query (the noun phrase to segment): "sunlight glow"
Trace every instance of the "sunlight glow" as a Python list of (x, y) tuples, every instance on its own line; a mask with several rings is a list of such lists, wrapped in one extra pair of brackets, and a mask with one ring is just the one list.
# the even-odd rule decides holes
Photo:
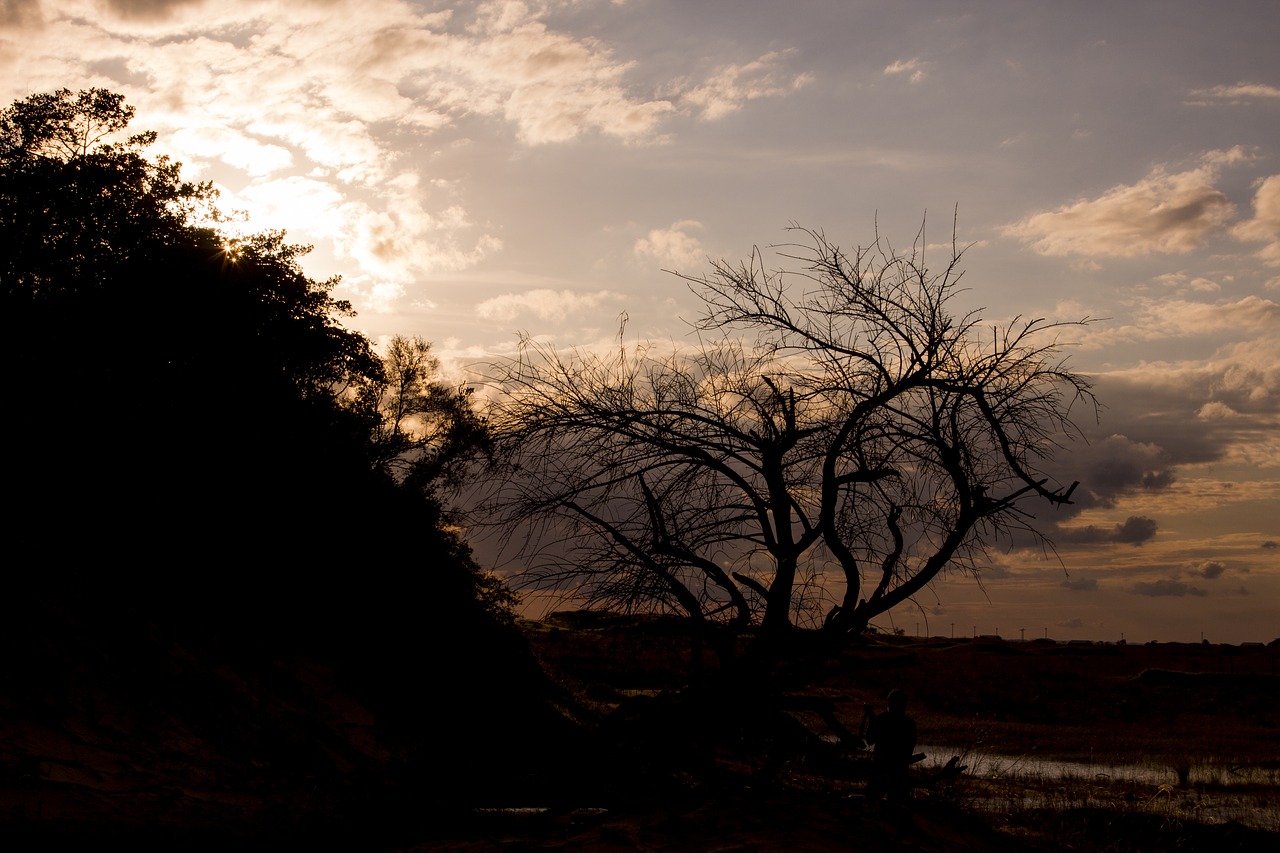
[(221, 253), (224, 263), (235, 265), (243, 258), (243, 247), (241, 241), (237, 238), (223, 238)]

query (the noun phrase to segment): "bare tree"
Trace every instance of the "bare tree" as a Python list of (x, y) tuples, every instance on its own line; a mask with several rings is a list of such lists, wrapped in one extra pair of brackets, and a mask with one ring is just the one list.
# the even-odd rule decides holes
[(960, 251), (954, 249), (940, 274), (926, 269), (920, 242), (904, 256), (880, 243), (848, 255), (818, 231), (794, 228), (802, 242), (774, 248), (791, 270), (767, 271), (759, 249), (743, 264), (713, 263), (710, 275), (682, 277), (703, 301), (695, 346), (660, 354), (654, 346), (620, 344), (610, 354), (577, 350), (564, 354), (526, 338), (516, 359), (493, 366), (489, 420), (507, 472), (487, 507), (527, 561), (526, 583), (567, 589), (598, 606), (682, 611), (695, 619), (759, 625), (767, 635), (806, 621), (839, 636), (862, 633), (869, 621), (914, 596), (945, 571), (980, 572), (986, 547), (1019, 530), (1033, 530), (1030, 503), (1068, 504), (1074, 486), (1054, 484), (1042, 470), (1063, 439), (1074, 437), (1073, 406), (1095, 404), (1087, 380), (1066, 368), (1057, 336), (1064, 324), (1030, 318), (992, 328), (972, 312), (956, 316), (949, 309), (958, 292)]

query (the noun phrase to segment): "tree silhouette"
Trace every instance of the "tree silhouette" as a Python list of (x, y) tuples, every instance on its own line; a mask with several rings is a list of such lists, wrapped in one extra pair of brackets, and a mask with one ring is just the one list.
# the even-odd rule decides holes
[[(77, 495), (99, 545), (127, 539), (138, 549), (164, 551), (201, 530), (253, 528), (268, 504), (289, 515), (303, 479), (349, 476), (359, 469), (360, 447), (370, 414), (338, 405), (334, 387), (354, 377), (376, 377), (380, 363), (365, 339), (338, 324), (350, 306), (329, 297), (334, 282), (313, 282), (297, 266), (303, 251), (273, 231), (232, 242), (195, 219), (211, 212), (215, 194), (210, 186), (181, 181), (178, 163), (144, 156), (154, 133), (118, 139), (134, 112), (118, 96), (98, 89), (75, 94), (62, 90), (21, 100), (0, 116), (0, 220), (10, 248), (0, 260), (5, 312), (17, 333), (5, 339), (5, 363), (17, 375), (21, 396), (49, 415), (37, 422), (10, 418), (31, 466), (18, 481), (44, 495), (37, 505), (65, 506), (68, 494)], [(320, 473), (313, 452), (322, 445), (338, 474)]]
[[(260, 620), (323, 619), (333, 603), (314, 568), (365, 555), (372, 531), (418, 527), (432, 544), (405, 558), (435, 562), (458, 594), (480, 591), (496, 606), (507, 599), (472, 564), (467, 548), (446, 530), (435, 488), (484, 437), (464, 391), (437, 384), (433, 362), (419, 364), (411, 392), (401, 395), (419, 418), (428, 413), (437, 432), (430, 440), (409, 438), (402, 419), (387, 421), (378, 396), (401, 365), (395, 347), (385, 363), (364, 336), (341, 325), (352, 306), (331, 296), (338, 279), (314, 281), (299, 266), (309, 247), (290, 244), (279, 230), (232, 238), (219, 231), (214, 188), (182, 180), (179, 163), (146, 155), (155, 133), (128, 134), (134, 110), (117, 94), (98, 89), (74, 93), (65, 89), (16, 102), (0, 114), (0, 224), (8, 251), (0, 255), (0, 300), (11, 331), (0, 345), (14, 399), (24, 404), (3, 422), (10, 453), (10, 490), (24, 498), (14, 518), (19, 541), (41, 554), (54, 546), (69, 561), (128, 556), (131, 595), (167, 590), (166, 605), (260, 613)], [(276, 566), (264, 573), (243, 558), (249, 553)], [(174, 560), (199, 564), (195, 571), (173, 571)]]
[[(563, 718), (543, 699), (548, 686), (514, 627), (508, 590), (480, 569), (448, 518), (438, 490), (457, 479), (460, 460), (484, 445), (484, 424), (472, 413), (467, 391), (441, 384), (425, 341), (397, 339), (383, 358), (364, 336), (341, 325), (352, 308), (299, 266), (306, 251), (275, 230), (233, 239), (220, 232), (212, 187), (182, 180), (178, 163), (145, 155), (154, 133), (127, 135), (133, 111), (113, 92), (61, 90), (21, 100), (0, 114), (0, 309), (7, 325), (0, 346), (8, 402), (3, 419), (7, 508), (6, 618), (0, 621), (0, 698), (7, 720), (42, 720), (108, 746), (150, 780), (138, 790), (113, 792), (111, 809), (84, 817), (89, 821), (170, 821), (170, 802), (215, 823), (196, 795), (154, 798), (151, 791), (215, 787), (259, 804), (259, 814), (322, 823), (353, 812), (383, 813), (403, 797), (447, 807), (509, 781), (494, 765), (524, 761), (513, 780), (563, 742)], [(369, 711), (377, 724), (352, 725), (350, 709)], [(57, 780), (31, 782), (62, 802)]]
[(525, 582), (568, 591), (598, 605), (634, 610), (675, 610), (701, 621), (757, 622), (773, 636), (795, 623), (820, 624), (835, 636), (857, 635), (877, 616), (908, 600), (946, 570), (980, 574), (984, 548), (1018, 529), (1032, 530), (1028, 503), (1066, 504), (1074, 487), (1053, 486), (1041, 469), (1061, 439), (1072, 436), (1072, 404), (1093, 402), (1086, 380), (1065, 368), (1055, 334), (1062, 325), (1020, 318), (1005, 326), (985, 326), (976, 314), (953, 315), (961, 253), (955, 250), (940, 273), (927, 270), (919, 247), (901, 256), (880, 243), (848, 255), (817, 231), (796, 229), (804, 241), (779, 248), (781, 257), (799, 267), (770, 273), (758, 251), (744, 264), (717, 263), (706, 277), (683, 276), (703, 302), (696, 344), (661, 355), (655, 345), (619, 346), (609, 353), (578, 350), (565, 354), (526, 338), (516, 359), (493, 366), (490, 420), (507, 476), (485, 504), (529, 566)]
[[(135, 112), (120, 95), (97, 88), (74, 94), (65, 89), (30, 96), (0, 113), (0, 224), (7, 238), (6, 252), (0, 259), (0, 286), (10, 307), (77, 307), (115, 278), (132, 273), (160, 246), (175, 247), (196, 237), (214, 241), (213, 231), (187, 230), (196, 210), (210, 211), (215, 194), (210, 184), (195, 184), (181, 180), (179, 165), (163, 157), (149, 160), (143, 152), (156, 138), (154, 131), (125, 137), (123, 132)], [(58, 297), (67, 297), (69, 305), (57, 306)]]
[(487, 427), (471, 406), (472, 389), (465, 387), (451, 387), (438, 380), (439, 363), (431, 351), (431, 345), (422, 338), (396, 335), (388, 342), (380, 376), (359, 390), (361, 402), (379, 412), (380, 420), (375, 439), (375, 452), (387, 472), (408, 488), (430, 492), (439, 486), (461, 486), (473, 456), (488, 445)]

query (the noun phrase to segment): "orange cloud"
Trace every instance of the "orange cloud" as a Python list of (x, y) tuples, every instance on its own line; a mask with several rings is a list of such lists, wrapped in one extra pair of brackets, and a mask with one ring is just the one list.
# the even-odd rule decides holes
[(1253, 202), (1254, 214), (1252, 218), (1235, 226), (1232, 233), (1241, 240), (1265, 242), (1263, 248), (1258, 251), (1257, 255), (1266, 265), (1280, 267), (1280, 175), (1273, 175), (1261, 181), (1257, 186)]
[(1260, 83), (1240, 82), (1233, 85), (1220, 85), (1211, 87), (1194, 89), (1188, 92), (1186, 104), (1192, 106), (1229, 105), (1248, 104), (1256, 100), (1265, 100), (1280, 99), (1280, 88)]
[(701, 223), (691, 220), (684, 220), (672, 224), (668, 229), (652, 229), (647, 236), (637, 239), (632, 250), (635, 255), (657, 261), (662, 266), (674, 269), (695, 267), (705, 264), (707, 255), (699, 240), (687, 232), (694, 229), (702, 229)]
[(605, 290), (588, 293), (580, 293), (568, 290), (535, 289), (521, 294), (504, 294), (481, 302), (476, 308), (477, 314), (484, 319), (504, 321), (513, 319), (522, 314), (531, 314), (543, 320), (562, 320), (568, 317), (597, 307), (608, 301), (620, 299), (622, 295)]
[(1234, 204), (1214, 185), (1221, 165), (1240, 161), (1246, 156), (1241, 148), (1211, 152), (1202, 156), (1200, 167), (1172, 174), (1160, 165), (1136, 184), (1116, 186), (1095, 199), (1082, 199), (1052, 211), (1035, 214), (1004, 228), (1002, 232), (1027, 242), (1038, 253), (1051, 256), (1081, 255), (1132, 256), (1159, 253), (1187, 253), (1201, 247), (1210, 235), (1222, 229), (1234, 216)]
[(895, 61), (886, 67), (883, 72), (886, 76), (905, 75), (911, 83), (919, 83), (926, 77), (928, 64), (918, 58)]
[(700, 109), (703, 118), (714, 120), (737, 111), (747, 101), (783, 95), (803, 87), (813, 80), (809, 74), (791, 74), (783, 71), (781, 66), (793, 50), (771, 52), (750, 63), (721, 66), (702, 84), (680, 93), (680, 103)]

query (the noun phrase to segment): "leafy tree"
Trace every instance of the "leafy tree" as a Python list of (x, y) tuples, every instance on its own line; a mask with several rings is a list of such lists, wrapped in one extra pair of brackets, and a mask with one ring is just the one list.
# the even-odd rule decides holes
[[(0, 115), (0, 224), (8, 246), (0, 262), (0, 281), (6, 301), (14, 308), (31, 303), (49, 305), (61, 295), (81, 301), (130, 267), (157, 244), (171, 246), (198, 234), (189, 232), (188, 221), (196, 211), (210, 212), (215, 194), (210, 184), (182, 181), (178, 164), (162, 157), (150, 161), (143, 152), (157, 138), (153, 131), (125, 137), (123, 132), (135, 111), (117, 94), (96, 88), (77, 93), (64, 89), (19, 100)], [(216, 236), (209, 230), (198, 235), (211, 241)]]
[(507, 474), (486, 507), (529, 565), (525, 582), (567, 591), (598, 605), (634, 610), (675, 610), (703, 622), (757, 623), (771, 636), (797, 623), (820, 624), (835, 637), (861, 634), (870, 620), (909, 600), (945, 571), (980, 574), (985, 547), (1021, 529), (1035, 532), (1028, 509), (1033, 500), (1051, 506), (1068, 503), (1074, 486), (1054, 486), (1042, 470), (1061, 440), (1071, 436), (1073, 404), (1092, 402), (1088, 382), (1063, 364), (1053, 322), (1019, 319), (1005, 326), (986, 326), (977, 314), (954, 315), (961, 252), (954, 250), (942, 272), (929, 271), (919, 250), (900, 256), (878, 243), (848, 255), (819, 232), (797, 229), (805, 241), (780, 248), (781, 257), (799, 267), (770, 273), (758, 251), (743, 264), (716, 263), (709, 276), (684, 278), (703, 301), (697, 344), (662, 354), (652, 345), (567, 353), (526, 339), (517, 358), (493, 368), (494, 401), (488, 415)]
[(0, 146), (0, 156), (17, 161), (28, 160), (37, 156), (61, 162), (86, 159), (93, 155), (104, 156), (125, 151), (136, 152), (137, 148), (155, 141), (155, 132), (149, 132), (130, 137), (124, 144), (105, 141), (124, 131), (136, 111), (124, 102), (124, 96), (101, 88), (95, 88), (74, 93), (64, 88), (52, 93), (39, 93), (14, 103), (0, 119), (0, 132), (4, 133)]
[[(66, 559), (127, 554), (139, 587), (172, 588), (174, 559), (218, 566), (219, 580), (189, 598), (196, 607), (260, 607), (264, 621), (274, 612), (322, 614), (325, 583), (303, 566), (354, 559), (367, 552), (370, 531), (422, 528), (417, 554), (456, 576), (460, 595), (481, 588), (496, 607), (505, 600), (472, 563), (467, 547), (443, 529), (443, 511), (431, 488), (484, 434), (463, 392), (436, 384), (433, 362), (422, 362), (401, 395), (414, 417), (435, 416), (449, 449), (425, 463), (427, 442), (408, 436), (404, 419), (384, 421), (374, 389), (387, 389), (401, 358), (394, 351), (384, 363), (364, 336), (341, 325), (352, 306), (331, 296), (338, 279), (313, 281), (299, 265), (309, 247), (290, 244), (278, 230), (232, 239), (217, 230), (216, 194), (211, 185), (183, 181), (178, 163), (146, 155), (155, 133), (128, 134), (134, 111), (120, 95), (100, 89), (29, 96), (0, 113), (0, 227), (7, 250), (0, 255), (0, 303), (9, 326), (0, 354), (9, 370), (11, 399), (20, 403), (5, 420), (11, 491), (24, 497), (13, 523), (20, 541), (41, 549), (57, 544)], [(191, 590), (208, 581), (204, 567), (181, 583)], [(243, 557), (280, 564), (265, 574)]]
[(438, 381), (439, 361), (431, 352), (431, 345), (419, 336), (409, 337), (397, 335), (388, 344), (379, 377), (360, 390), (362, 402), (379, 412), (380, 420), (375, 439), (376, 454), (387, 471), (407, 488), (432, 491), (438, 486), (460, 487), (472, 457), (488, 445), (487, 426), (471, 406), (472, 389), (465, 387), (451, 387)]
[[(509, 591), (481, 570), (446, 515), (438, 489), (457, 480), (461, 458), (484, 445), (484, 424), (472, 413), (467, 391), (441, 384), (425, 341), (397, 339), (382, 358), (364, 336), (342, 326), (352, 307), (331, 294), (337, 280), (314, 281), (299, 265), (308, 248), (288, 243), (278, 230), (232, 239), (219, 232), (213, 187), (182, 180), (178, 163), (146, 155), (154, 133), (128, 134), (133, 111), (117, 93), (94, 90), (33, 95), (0, 112), (0, 314), (7, 325), (0, 343), (8, 403), (2, 420), (9, 551), (4, 587), (11, 611), (0, 624), (3, 705), (24, 718), (95, 720), (83, 697), (96, 696), (121, 714), (203, 734), (202, 755), (229, 756), (220, 766), (193, 768), (215, 779), (237, 760), (248, 769), (236, 779), (274, 779), (274, 789), (345, 790), (357, 784), (407, 784), (431, 791), (417, 800), (449, 802), (495, 785), (494, 763), (554, 747), (548, 735), (560, 717), (541, 698), (547, 686), (511, 621)], [(356, 740), (329, 753), (305, 717), (314, 676), (375, 714), (378, 750)], [(344, 754), (377, 766), (373, 776), (359, 777), (333, 765)], [(138, 734), (137, 767), (154, 757), (154, 727)], [(202, 693), (197, 684), (237, 683), (236, 691)], [(113, 750), (125, 750), (126, 731), (113, 732)]]

